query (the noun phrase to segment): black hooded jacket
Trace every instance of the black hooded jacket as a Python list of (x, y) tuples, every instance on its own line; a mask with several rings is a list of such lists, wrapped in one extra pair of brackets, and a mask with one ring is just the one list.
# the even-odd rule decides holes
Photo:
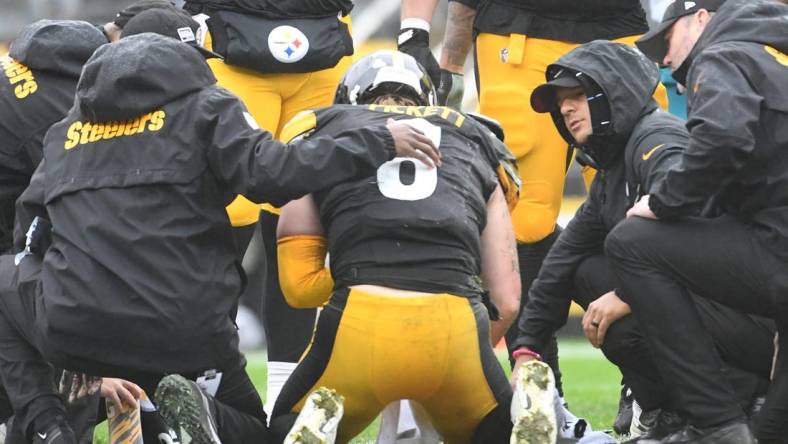
[(94, 26), (86, 22), (41, 20), (25, 27), (14, 42), (8, 55), (0, 57), (0, 157), (0, 253), (8, 250), (11, 246), (15, 201), (27, 186), (32, 175), (42, 156), (41, 147), (45, 133), (51, 125), (62, 118), (73, 104), (75, 90), (83, 65), (96, 49), (107, 41), (104, 35)]
[(663, 184), (653, 192), (650, 198), (650, 207), (659, 218), (668, 220), (684, 216), (698, 215), (706, 201), (713, 199), (724, 211), (735, 215), (753, 226), (754, 230), (771, 250), (788, 259), (788, 6), (774, 1), (730, 0), (712, 18), (685, 62), (690, 67), (687, 80), (689, 115), (687, 126), (690, 133), (690, 142), (677, 167), (668, 173)]
[(260, 130), (238, 98), (215, 84), (215, 78), (197, 50), (174, 39), (148, 33), (128, 37), (99, 49), (86, 65), (77, 89), (77, 103), (63, 120), (52, 127), (45, 139), (45, 203), (53, 225), (52, 245), (46, 252), (42, 270), (43, 296), (39, 328), (56, 354), (48, 358), (62, 366), (102, 375), (114, 367), (160, 373), (199, 371), (237, 361), (236, 330), (230, 314), (241, 289), (243, 276), (231, 239), (230, 224), (224, 207), (239, 193), (256, 202), (270, 202), (276, 205), (371, 171), (394, 156), (393, 141), (386, 127), (361, 128), (330, 139), (318, 138), (286, 145), (272, 139), (271, 133)]
[[(603, 91), (609, 103), (612, 129), (615, 134), (610, 137), (611, 145), (603, 148), (621, 153), (613, 157), (605, 168), (598, 171), (592, 184), (588, 197), (551, 248), (529, 293), (529, 299), (518, 322), (519, 334), (515, 347), (525, 346), (538, 353), (543, 352), (546, 343), (556, 330), (566, 322), (577, 268), (584, 259), (602, 253), (606, 236), (624, 216), (637, 199), (659, 186), (670, 166), (674, 165), (687, 143), (687, 135), (683, 121), (659, 109), (652, 95), (657, 85), (658, 75), (657, 67), (635, 49), (625, 45), (603, 41), (595, 41), (575, 49), (558, 60), (556, 65), (583, 73), (592, 79)], [(553, 117), (556, 125), (570, 144), (575, 143), (564, 126), (563, 119)]]

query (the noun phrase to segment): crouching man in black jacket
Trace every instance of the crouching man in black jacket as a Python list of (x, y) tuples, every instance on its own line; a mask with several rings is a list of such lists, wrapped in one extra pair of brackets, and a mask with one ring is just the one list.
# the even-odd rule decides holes
[[(91, 375), (118, 376), (135, 382), (150, 394), (155, 391), (164, 417), (167, 410), (196, 413), (175, 426), (198, 443), (232, 443), (267, 442), (266, 420), (260, 399), (245, 371), (245, 359), (237, 349), (238, 335), (230, 314), (242, 287), (243, 275), (230, 239), (230, 226), (224, 207), (237, 194), (283, 206), (286, 201), (370, 172), (396, 155), (415, 157), (437, 167), (440, 156), (428, 138), (404, 124), (363, 128), (331, 138), (319, 138), (284, 145), (259, 128), (239, 100), (216, 83), (199, 50), (171, 38), (144, 32), (101, 47), (86, 64), (78, 86), (75, 107), (47, 133), (44, 143), (44, 159), (28, 190), (38, 186), (54, 230), (42, 261), (34, 254), (2, 258), (0, 265), (0, 372), (6, 384), (23, 384), (27, 376), (17, 371), (20, 362), (46, 361)], [(25, 406), (46, 405), (33, 410), (55, 419), (62, 406), (57, 398), (26, 393)], [(45, 437), (62, 436), (58, 442), (74, 442), (67, 425), (60, 423), (46, 429)], [(190, 380), (203, 376), (207, 390), (214, 384), (215, 397), (208, 396)], [(185, 25), (176, 32), (183, 41), (192, 41)], [(159, 384), (165, 374), (180, 373), (187, 378), (169, 377)]]
[[(729, 0), (713, 14), (701, 7), (706, 2), (686, 2), (696, 6), (691, 14), (683, 14), (686, 6), (679, 4), (667, 10), (662, 24), (637, 43), (651, 59), (672, 67), (675, 80), (687, 86), (689, 111), (687, 126), (690, 136), (689, 146), (659, 186), (654, 188), (627, 213), (630, 217), (609, 234), (605, 248), (621, 284), (621, 295), (633, 308), (661, 374), (674, 385), (674, 393), (691, 425), (679, 434), (665, 438), (667, 442), (754, 443), (730, 385), (721, 376), (720, 360), (686, 290), (741, 310), (774, 318), (782, 339), (788, 334), (788, 161), (788, 35), (785, 31), (788, 7), (778, 2)], [(780, 352), (769, 393), (756, 431), (759, 443), (784, 442), (788, 424), (788, 359)], [(704, 217), (703, 206), (713, 198), (724, 213), (718, 217)]]
[[(636, 319), (629, 315), (630, 307), (617, 294), (618, 283), (603, 251), (605, 239), (639, 197), (658, 187), (670, 167), (676, 164), (689, 139), (681, 120), (659, 109), (652, 96), (658, 80), (657, 67), (636, 50), (625, 45), (604, 41), (595, 41), (578, 47), (559, 59), (547, 71), (548, 82), (537, 88), (531, 96), (532, 107), (539, 112), (550, 112), (559, 131), (570, 144), (578, 149), (578, 160), (598, 170), (588, 197), (551, 249), (529, 294), (529, 299), (519, 320), (515, 354), (519, 365), (542, 352), (557, 329), (565, 323), (572, 298), (587, 310), (583, 320), (584, 331), (592, 345), (601, 348), (607, 357), (621, 369), (624, 379), (645, 411), (663, 410), (660, 429), (670, 425), (667, 412), (672, 410), (662, 378), (650, 355)], [(710, 304), (704, 301), (697, 308), (708, 329), (720, 340), (721, 348), (742, 388), (742, 404), (749, 404), (755, 392), (764, 391), (768, 380), (773, 331), (767, 325), (727, 308)], [(732, 332), (748, 337), (747, 346), (742, 343), (723, 339)]]

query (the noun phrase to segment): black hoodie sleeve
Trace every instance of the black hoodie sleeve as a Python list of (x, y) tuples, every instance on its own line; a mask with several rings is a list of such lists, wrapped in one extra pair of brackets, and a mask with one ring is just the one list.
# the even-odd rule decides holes
[(321, 137), (299, 140), (286, 144), (273, 140), (270, 133), (258, 129), (251, 116), (236, 97), (216, 89), (206, 102), (209, 115), (209, 129), (207, 154), (209, 167), (232, 191), (242, 195), (255, 202), (268, 202), (279, 207), (291, 200), (374, 171), (378, 166), (394, 157), (394, 141), (386, 126), (357, 129), (342, 133), (333, 138)]
[(687, 138), (679, 134), (671, 134), (663, 132), (659, 132), (648, 135), (637, 147), (632, 162), (637, 175), (639, 190), (639, 195), (649, 194), (659, 189), (665, 178), (669, 169), (678, 163), (687, 144)]
[(735, 179), (735, 175), (749, 159), (755, 147), (755, 137), (760, 117), (760, 110), (763, 99), (751, 86), (749, 81), (735, 61), (741, 56), (731, 51), (705, 51), (694, 63), (691, 84), (691, 110), (687, 126), (690, 133), (689, 145), (676, 168), (669, 170), (662, 185), (650, 198), (650, 207), (659, 219), (673, 219), (681, 216), (698, 215), (706, 202)]
[(601, 253), (607, 232), (601, 219), (594, 199), (590, 196), (578, 210), (574, 217), (563, 231), (547, 255), (540, 271), (529, 292), (528, 301), (518, 321), (518, 338), (515, 342), (515, 347), (525, 346), (538, 353), (542, 353), (547, 342), (556, 330), (566, 323), (570, 304), (575, 272), (580, 263), (589, 256)]

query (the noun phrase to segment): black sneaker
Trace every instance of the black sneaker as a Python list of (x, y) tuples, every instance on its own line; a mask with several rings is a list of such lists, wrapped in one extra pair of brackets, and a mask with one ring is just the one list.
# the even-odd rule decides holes
[(33, 444), (76, 444), (77, 442), (73, 431), (65, 421), (59, 421), (48, 428), (43, 432), (33, 432), (32, 441)]
[[(643, 434), (625, 442), (626, 443), (650, 443), (657, 442), (671, 434), (681, 430), (687, 424), (679, 415), (674, 412), (667, 410), (654, 409), (649, 411), (643, 412), (640, 416), (647, 415), (643, 419), (648, 425), (648, 430)], [(652, 418), (651, 412), (657, 412)]]
[[(635, 409), (633, 407), (633, 417), (631, 421), (629, 432), (630, 437), (634, 438), (648, 434), (657, 423), (658, 418), (661, 413), (661, 409), (658, 408), (649, 410), (641, 410), (638, 404)], [(638, 403), (635, 399), (634, 404)], [(636, 412), (640, 412), (637, 415)]]
[(186, 442), (194, 444), (221, 444), (213, 411), (212, 398), (205, 394), (196, 383), (178, 375), (168, 375), (160, 381), (155, 394), (155, 399), (160, 413), (168, 425), (175, 429), (181, 442)]
[(622, 435), (628, 434), (629, 432), (633, 416), (632, 406), (633, 398), (631, 391), (626, 385), (623, 385), (621, 389), (618, 412), (613, 425), (613, 429), (617, 434)]

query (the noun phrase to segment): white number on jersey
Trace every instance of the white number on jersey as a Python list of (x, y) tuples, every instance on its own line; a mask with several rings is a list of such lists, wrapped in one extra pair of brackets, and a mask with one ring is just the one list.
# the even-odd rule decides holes
[[(430, 168), (417, 159), (408, 157), (400, 157), (382, 164), (377, 171), (377, 181), (380, 192), (387, 198), (399, 200), (414, 201), (427, 198), (433, 194), (437, 185), (437, 168)], [(439, 147), (441, 139), (441, 128), (428, 122), (424, 119), (399, 120), (419, 130), (432, 140), (434, 146)], [(413, 181), (407, 184), (403, 183), (402, 176), (403, 168), (411, 169), (413, 173)]]

